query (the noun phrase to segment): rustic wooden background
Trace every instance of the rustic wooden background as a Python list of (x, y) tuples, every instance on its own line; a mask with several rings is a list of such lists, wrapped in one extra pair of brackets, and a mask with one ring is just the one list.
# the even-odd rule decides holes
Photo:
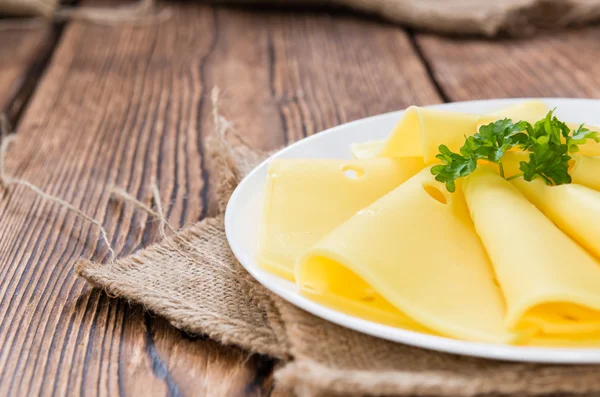
[[(596, 97), (600, 94), (600, 26), (519, 40), (495, 40), (443, 38), (414, 32), (365, 17), (314, 10), (275, 11), (210, 7), (206, 5), (171, 3), (172, 17), (163, 23), (142, 25), (102, 25), (80, 22), (52, 25), (41, 22), (15, 28), (0, 21), (0, 109), (7, 112), (20, 137), (7, 159), (7, 173), (27, 179), (75, 205), (104, 224), (119, 255), (126, 255), (153, 242), (157, 237), (157, 226), (143, 213), (111, 200), (103, 187), (116, 184), (149, 204), (148, 184), (157, 181), (173, 227), (206, 217), (213, 205), (211, 171), (203, 157), (203, 138), (211, 132), (209, 91), (217, 84), (223, 91), (222, 110), (253, 145), (260, 148), (274, 148), (338, 124), (412, 105), (488, 98), (553, 96)], [(0, 395), (173, 396), (268, 396), (274, 362), (265, 357), (251, 356), (202, 338), (185, 335), (151, 314), (86, 286), (73, 272), (73, 261), (80, 256), (100, 261), (107, 255), (96, 228), (19, 187), (11, 187), (0, 194)]]

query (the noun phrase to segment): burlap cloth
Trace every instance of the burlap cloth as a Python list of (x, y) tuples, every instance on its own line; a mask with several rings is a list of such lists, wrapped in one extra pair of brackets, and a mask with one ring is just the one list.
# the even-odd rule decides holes
[[(268, 3), (276, 5), (303, 4), (329, 6), (335, 8), (343, 7), (378, 16), (409, 27), (429, 31), (448, 34), (470, 34), (492, 36), (502, 33), (517, 36), (529, 35), (542, 30), (552, 30), (600, 21), (600, 0), (197, 0), (206, 2), (255, 4)], [(42, 15), (50, 18), (56, 12), (60, 17), (77, 16), (92, 20), (110, 20), (114, 17), (106, 10), (83, 10), (72, 9), (60, 11), (59, 6), (60, 0), (0, 0), (0, 14), (21, 15)], [(114, 19), (119, 20), (135, 19), (135, 14), (139, 13), (141, 17), (147, 16), (148, 6), (156, 0), (138, 0), (142, 6), (115, 11)], [(123, 3), (130, 3), (136, 0), (127, 1)]]
[(294, 307), (271, 293), (254, 280), (238, 263), (230, 250), (225, 236), (222, 212), (231, 193), (242, 177), (266, 155), (241, 146), (233, 149), (222, 134), (217, 134), (207, 144), (206, 151), (214, 169), (222, 173), (217, 191), (220, 213), (185, 229), (163, 241), (113, 263), (103, 264), (81, 261), (76, 266), (77, 272), (90, 283), (112, 295), (137, 303), (166, 318), (176, 327), (193, 334), (204, 334), (224, 344), (236, 345), (250, 352), (267, 355), (279, 359), (281, 363), (275, 373), (275, 395), (320, 396), (536, 396), (581, 395), (600, 396), (600, 366), (559, 366), (506, 363), (439, 353), (388, 342), (337, 326)]

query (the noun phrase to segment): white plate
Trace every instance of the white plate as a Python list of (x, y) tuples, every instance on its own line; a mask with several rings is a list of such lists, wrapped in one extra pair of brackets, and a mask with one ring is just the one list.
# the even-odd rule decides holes
[[(413, 346), (457, 354), (512, 361), (555, 363), (600, 363), (600, 349), (578, 348), (545, 348), (509, 346), (456, 340), (423, 334), (383, 325), (351, 316), (326, 307), (307, 299), (299, 294), (294, 284), (267, 273), (257, 266), (255, 259), (258, 232), (267, 167), (267, 160), (254, 169), (237, 187), (228, 204), (225, 217), (225, 225), (227, 237), (234, 254), (247, 271), (264, 286), (287, 301), (317, 316), (342, 326), (370, 335)], [(363, 119), (332, 128), (302, 140), (276, 153), (272, 158), (351, 158), (349, 147), (351, 143), (386, 138), (403, 113), (399, 111)], [(556, 113), (559, 118), (570, 121), (600, 125), (600, 100), (574, 99), (543, 99), (550, 108), (557, 108)], [(432, 106), (446, 110), (474, 113), (485, 113), (503, 108), (525, 99), (502, 99), (454, 103)]]

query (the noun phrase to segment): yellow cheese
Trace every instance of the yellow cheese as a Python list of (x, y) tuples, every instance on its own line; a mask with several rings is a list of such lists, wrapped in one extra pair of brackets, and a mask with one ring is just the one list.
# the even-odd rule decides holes
[[(560, 330), (561, 323), (567, 323), (571, 321), (564, 318), (558, 318), (561, 316), (554, 315), (552, 326), (555, 328), (553, 333), (540, 332), (534, 337), (527, 341), (527, 345), (532, 346), (565, 347), (596, 347), (600, 346), (600, 332), (596, 331), (586, 332), (583, 330), (574, 335), (568, 327), (565, 333), (561, 333)], [(592, 330), (593, 322), (590, 327)]]
[(377, 154), (381, 152), (386, 142), (385, 140), (374, 140), (370, 141), (351, 144), (351, 152), (352, 156), (356, 159), (363, 159), (376, 158)]
[(419, 158), (393, 159), (350, 160), (280, 159), (271, 161), (268, 171), (258, 249), (257, 263), (264, 269), (277, 275), (293, 281), (293, 268), (298, 255), (315, 243), (325, 234), (360, 210), (405, 181), (424, 167), (423, 160)]
[(506, 326), (511, 329), (534, 325), (541, 326), (544, 332), (576, 335), (585, 332), (600, 332), (600, 264), (595, 258), (567, 236), (522, 195), (514, 186), (487, 167), (480, 167), (464, 180), (463, 189), (475, 227), (490, 257), (507, 304)]
[(461, 193), (448, 194), (443, 185), (434, 180), (428, 167), (397, 188), (362, 210), (328, 234), (301, 257), (296, 268), (296, 280), (301, 293), (343, 312), (365, 316), (374, 321), (390, 323), (390, 313), (398, 323), (403, 314), (412, 321), (400, 326), (418, 330), (415, 324), (434, 333), (461, 339), (506, 343), (516, 341), (521, 336), (507, 331), (503, 328), (505, 309), (501, 293), (495, 283), (491, 265), (480, 241), (476, 235)]
[[(580, 150), (577, 154), (584, 156), (600, 156), (600, 143), (595, 142), (591, 140), (587, 140), (585, 144), (579, 145)], [(568, 127), (572, 130), (576, 130), (580, 124), (574, 123), (566, 123)], [(592, 131), (600, 131), (599, 127), (588, 125), (584, 126)]]
[(491, 121), (495, 121), (499, 119), (506, 118), (512, 119), (515, 122), (523, 120), (532, 123), (544, 117), (550, 109), (548, 107), (542, 100), (528, 100), (501, 109), (494, 112), (488, 113)]
[[(506, 179), (507, 178), (516, 175), (523, 173), (519, 168), (520, 162), (524, 161), (527, 162), (529, 155), (527, 152), (517, 151), (509, 151), (511, 152), (506, 152), (502, 158), (502, 162)], [(489, 164), (489, 167), (494, 170), (498, 169), (498, 164)], [(482, 160), (480, 163), (485, 164)]]
[(484, 115), (477, 115), (412, 106), (407, 109), (387, 140), (358, 143), (351, 145), (351, 150), (355, 158), (391, 157), (422, 156), (427, 164), (434, 162), (440, 144), (444, 144), (456, 152), (464, 142), (465, 137), (476, 133), (480, 125), (486, 124), (502, 118), (511, 118), (515, 121), (520, 120), (534, 121), (545, 116), (549, 109), (540, 101), (526, 101), (501, 110)]
[[(571, 157), (569, 173), (572, 178), (572, 183), (585, 186), (600, 191), (600, 157), (592, 157), (570, 154)], [(505, 176), (509, 177), (513, 175), (520, 174), (519, 165), (520, 161), (528, 161), (529, 154), (525, 152), (514, 151), (505, 153), (502, 161), (505, 171)]]
[(573, 163), (569, 172), (572, 178), (572, 183), (583, 185), (591, 188), (600, 191), (600, 157), (591, 157), (575, 155), (572, 155)]
[(567, 184), (556, 186), (549, 186), (539, 179), (529, 182), (519, 178), (512, 181), (513, 185), (531, 202), (539, 209), (563, 231), (593, 254), (600, 258), (600, 192), (584, 186), (575, 184)]
[(297, 270), (297, 283), (302, 294), (310, 299), (323, 305), (354, 316), (386, 325), (401, 328), (412, 331), (429, 334), (436, 334), (434, 332), (407, 316), (391, 304), (387, 300), (374, 290), (362, 279), (358, 275), (334, 260), (324, 257), (318, 257), (307, 261), (303, 261)]
[(481, 120), (481, 116), (469, 114), (445, 111), (428, 108), (420, 108), (412, 105), (405, 111), (404, 115), (384, 145), (377, 157), (393, 157), (416, 156), (421, 155), (426, 163), (433, 162), (438, 151), (438, 146), (442, 143), (446, 145), (452, 150), (457, 150), (464, 143), (465, 135), (469, 136), (475, 133)]

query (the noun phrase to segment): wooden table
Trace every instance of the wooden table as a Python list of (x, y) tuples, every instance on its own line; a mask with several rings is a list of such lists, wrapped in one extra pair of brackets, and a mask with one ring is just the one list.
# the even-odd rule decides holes
[[(77, 22), (56, 26), (39, 24), (17, 29), (0, 29), (0, 109), (6, 110), (20, 135), (7, 160), (7, 173), (25, 178), (103, 222), (118, 255), (126, 255), (155, 241), (158, 237), (151, 218), (130, 206), (110, 201), (105, 186), (118, 185), (149, 204), (148, 184), (157, 182), (173, 227), (201, 219), (212, 211), (214, 179), (204, 155), (203, 140), (211, 131), (209, 92), (215, 84), (223, 90), (222, 111), (255, 147), (265, 149), (274, 148), (347, 121), (415, 105), (488, 98), (541, 96), (596, 97), (600, 94), (600, 27), (594, 27), (516, 41), (442, 38), (413, 32), (364, 17), (313, 11), (256, 11), (188, 4), (171, 4), (172, 17), (161, 24), (108, 26)], [(273, 361), (221, 346), (202, 337), (190, 337), (137, 306), (110, 297), (89, 287), (73, 273), (75, 258), (106, 259), (106, 250), (94, 226), (19, 187), (11, 187), (0, 195), (0, 395), (203, 396), (257, 396), (269, 394)]]

